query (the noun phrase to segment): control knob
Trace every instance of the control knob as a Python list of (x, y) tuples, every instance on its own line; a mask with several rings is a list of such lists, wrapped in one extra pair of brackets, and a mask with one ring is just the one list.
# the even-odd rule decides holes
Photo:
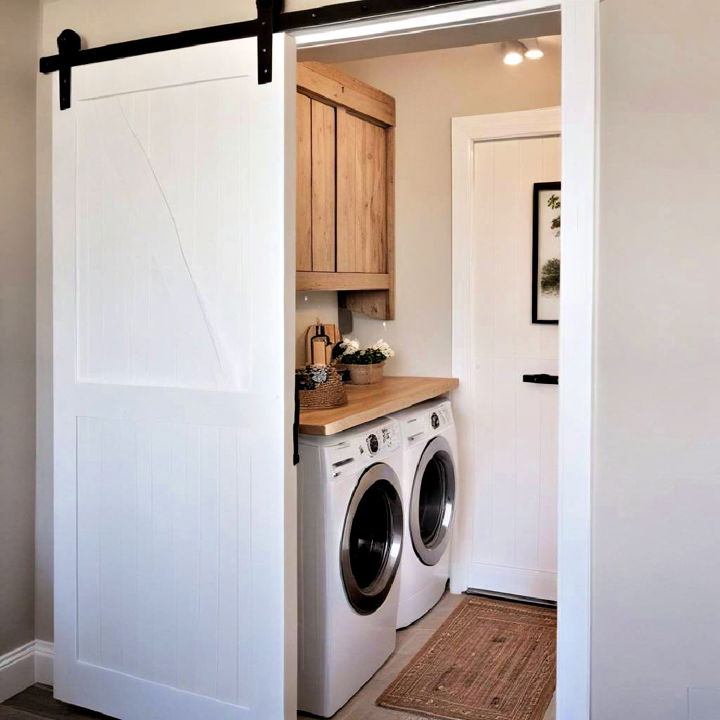
[(367, 444), (369, 449), (372, 454), (374, 454), (378, 451), (379, 447), (379, 441), (377, 435), (374, 434), (370, 434), (367, 439)]

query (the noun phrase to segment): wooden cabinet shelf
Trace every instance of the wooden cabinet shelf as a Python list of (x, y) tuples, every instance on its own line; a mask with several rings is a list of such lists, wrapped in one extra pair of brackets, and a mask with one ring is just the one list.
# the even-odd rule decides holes
[(309, 272), (297, 271), (296, 276), (296, 288), (300, 291), (327, 291), (331, 290), (344, 291), (373, 290), (389, 290), (391, 282), (390, 275), (385, 273), (353, 273), (331, 272)]
[(297, 290), (339, 290), (339, 303), (348, 309), (382, 319), (392, 319), (394, 314), (394, 144), (395, 102), (392, 97), (327, 65), (310, 62), (298, 64), (297, 127)]

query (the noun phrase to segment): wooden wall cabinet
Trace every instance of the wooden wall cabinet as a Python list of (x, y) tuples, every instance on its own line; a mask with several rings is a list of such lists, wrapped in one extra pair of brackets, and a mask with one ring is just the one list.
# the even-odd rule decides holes
[(341, 306), (381, 319), (392, 319), (394, 314), (394, 153), (395, 102), (392, 97), (327, 65), (310, 62), (298, 64), (297, 124), (297, 290), (338, 290)]

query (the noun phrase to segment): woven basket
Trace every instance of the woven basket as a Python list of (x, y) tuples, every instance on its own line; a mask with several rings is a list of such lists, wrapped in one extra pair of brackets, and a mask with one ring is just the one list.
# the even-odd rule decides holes
[(341, 379), (335, 371), (331, 370), (330, 377), (327, 381), (317, 388), (312, 390), (299, 390), (299, 401), (301, 409), (329, 409), (343, 406), (347, 404), (347, 396), (346, 391)]

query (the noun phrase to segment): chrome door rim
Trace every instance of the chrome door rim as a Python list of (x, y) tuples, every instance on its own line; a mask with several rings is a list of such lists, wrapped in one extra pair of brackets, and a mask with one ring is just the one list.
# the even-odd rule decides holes
[[(353, 492), (346, 514), (341, 541), (340, 556), (341, 573), (345, 592), (352, 607), (360, 614), (369, 614), (375, 611), (382, 605), (392, 586), (398, 569), (401, 555), (403, 536), (403, 514), (400, 485), (397, 475), (390, 466), (384, 463), (379, 463), (367, 469), (360, 478)], [(392, 490), (392, 496), (388, 498), (388, 508), (390, 515), (390, 542), (385, 554), (381, 571), (369, 585), (361, 588), (354, 574), (350, 554), (350, 542), (353, 523), (359, 505), (368, 490), (379, 482), (386, 482)]]
[[(419, 560), (424, 564), (430, 566), (437, 564), (440, 560), (448, 547), (451, 537), (451, 530), (455, 514), (455, 476), (453, 455), (450, 445), (444, 436), (437, 436), (428, 443), (423, 451), (414, 476), (410, 504), (408, 521), (413, 548)], [(420, 497), (423, 477), (428, 465), (438, 455), (446, 473), (445, 501), (441, 519), (436, 532), (429, 544), (423, 539), (420, 524)]]

